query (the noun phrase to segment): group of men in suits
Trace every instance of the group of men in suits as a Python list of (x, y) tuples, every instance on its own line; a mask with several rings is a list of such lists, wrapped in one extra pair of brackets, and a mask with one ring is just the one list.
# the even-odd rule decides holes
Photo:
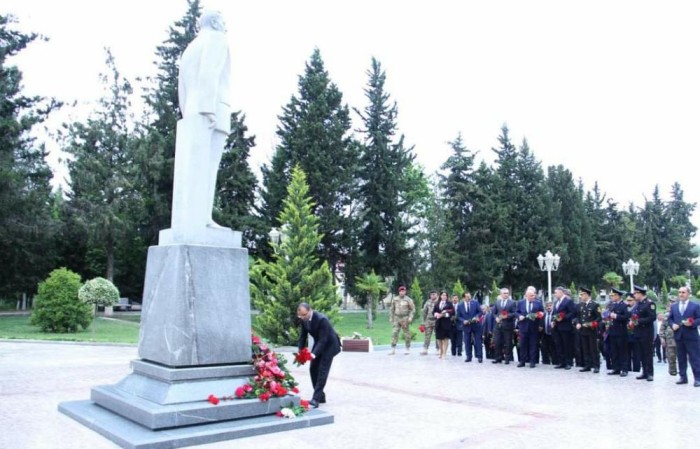
[[(613, 288), (605, 312), (593, 298), (591, 289), (583, 287), (579, 289), (579, 302), (575, 303), (569, 291), (563, 287), (557, 287), (554, 292), (554, 300), (544, 305), (537, 299), (535, 287), (528, 287), (521, 301), (512, 300), (509, 289), (503, 288), (491, 308), (481, 306), (467, 294), (456, 308), (456, 325), (462, 330), (466, 362), (472, 361), (472, 348), (478, 360), (482, 363), (484, 345), (487, 357), (494, 358), (493, 363), (510, 363), (513, 359), (513, 342), (517, 333), (518, 367), (535, 367), (540, 360), (540, 348), (543, 363), (552, 363), (556, 369), (570, 370), (577, 359), (581, 372), (600, 372), (600, 352), (605, 342), (609, 374), (625, 377), (633, 366), (631, 354), (637, 359), (641, 373), (636, 379), (653, 381), (653, 357), (654, 321), (656, 317), (656, 304), (647, 297), (645, 288), (634, 285), (634, 291), (629, 293)], [(675, 330), (673, 336), (678, 348), (680, 384), (688, 383), (686, 366), (690, 363), (695, 379), (694, 386), (700, 386), (700, 336), (698, 332), (700, 305), (688, 301), (689, 289), (684, 287), (679, 290), (680, 301), (670, 307), (668, 324)], [(632, 301), (629, 305), (624, 302), (625, 298)]]
[[(579, 289), (579, 304), (574, 303), (565, 287), (555, 288), (555, 300), (545, 307), (536, 297), (535, 287), (528, 287), (521, 301), (513, 301), (507, 288), (502, 288), (491, 310), (466, 293), (456, 307), (454, 326), (463, 333), (465, 362), (471, 362), (474, 357), (482, 364), (484, 357), (484, 337), (494, 337), (494, 350), (490, 351), (490, 342), (486, 341), (487, 354), (492, 351), (495, 364), (503, 363), (508, 364), (513, 361), (512, 342), (516, 326), (518, 331), (519, 367), (535, 367), (539, 360), (538, 346), (540, 342), (554, 347), (551, 360), (557, 360), (556, 369), (572, 369), (574, 357), (574, 328), (579, 333), (584, 365), (579, 371), (598, 373), (600, 369), (598, 337), (601, 333), (608, 344), (611, 370), (608, 375), (627, 376), (629, 364), (629, 335), (634, 334), (641, 357), (642, 373), (637, 378), (653, 382), (653, 325), (656, 318), (656, 305), (646, 295), (646, 288), (635, 286), (632, 294), (613, 288), (605, 313), (601, 313), (600, 305), (592, 299), (591, 290), (584, 287)], [(313, 408), (326, 401), (324, 390), (333, 359), (341, 350), (340, 339), (327, 317), (312, 310), (308, 304), (302, 303), (297, 307), (297, 315), (302, 324), (299, 349), (306, 347), (309, 334), (314, 338), (310, 371), (314, 392), (310, 404)], [(689, 300), (690, 292), (689, 287), (680, 287), (679, 301), (673, 304), (668, 312), (668, 324), (672, 330), (677, 349), (679, 370), (678, 385), (689, 384), (687, 371), (690, 364), (695, 387), (700, 387), (700, 305)], [(622, 299), (631, 295), (635, 298), (636, 304), (629, 308)]]

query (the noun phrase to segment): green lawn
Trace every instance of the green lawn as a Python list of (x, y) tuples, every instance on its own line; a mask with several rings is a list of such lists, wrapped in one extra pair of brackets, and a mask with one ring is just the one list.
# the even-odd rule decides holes
[[(138, 343), (140, 315), (118, 315), (111, 319), (98, 318), (94, 332), (92, 325), (88, 330), (75, 333), (57, 334), (41, 332), (39, 328), (31, 325), (29, 316), (0, 316), (0, 338), (44, 340), (102, 342), (129, 343)], [(354, 331), (372, 339), (374, 345), (385, 345), (390, 343), (392, 329), (388, 319), (388, 312), (378, 312), (373, 329), (367, 329), (367, 318), (366, 313), (341, 313), (339, 322), (336, 326), (337, 332), (343, 337), (352, 337)], [(414, 334), (414, 341), (420, 340), (421, 336), (418, 330), (418, 324), (415, 320), (411, 328)]]
[(117, 321), (100, 318), (94, 323), (87, 330), (75, 333), (70, 333), (58, 334), (41, 332), (39, 328), (31, 325), (29, 316), (0, 316), (0, 338), (44, 340), (67, 341), (105, 342), (122, 343), (138, 343), (139, 330), (139, 326), (132, 322)]
[[(358, 313), (340, 313), (340, 321), (335, 327), (337, 332), (343, 337), (351, 337), (354, 331), (364, 336), (371, 338), (374, 345), (388, 345), (391, 341), (392, 328), (386, 311), (379, 311), (374, 321), (372, 329), (367, 329), (367, 316), (366, 312)], [(413, 335), (413, 341), (422, 341), (422, 336), (418, 329), (419, 323), (415, 318), (411, 328)], [(399, 335), (400, 341), (403, 341), (403, 335)]]

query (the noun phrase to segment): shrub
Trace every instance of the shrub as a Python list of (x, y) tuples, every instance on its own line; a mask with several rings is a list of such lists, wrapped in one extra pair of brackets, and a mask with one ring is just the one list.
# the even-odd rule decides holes
[(78, 296), (80, 300), (88, 304), (99, 306), (112, 306), (118, 303), (119, 299), (119, 292), (112, 282), (101, 277), (98, 277), (86, 282), (80, 289), (78, 293)]
[(80, 327), (87, 328), (92, 320), (92, 307), (79, 299), (78, 292), (81, 287), (80, 275), (64, 268), (60, 268), (53, 271), (46, 280), (39, 284), (31, 319), (32, 324), (40, 327), (42, 331), (60, 333), (78, 331)]

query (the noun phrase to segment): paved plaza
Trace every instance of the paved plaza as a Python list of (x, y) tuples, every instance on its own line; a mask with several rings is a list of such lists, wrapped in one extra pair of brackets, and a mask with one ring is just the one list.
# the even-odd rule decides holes
[[(415, 349), (411, 356), (388, 356), (386, 350), (369, 353), (343, 353), (335, 359), (326, 391), (329, 402), (321, 407), (335, 416), (335, 424), (195, 447), (212, 449), (225, 448), (248, 449), (373, 448), (539, 448), (595, 449), (600, 448), (668, 448), (696, 446), (700, 413), (700, 389), (691, 385), (675, 386), (677, 378), (667, 374), (665, 364), (655, 364), (655, 382), (649, 382), (615, 376), (559, 370), (540, 365), (533, 369), (502, 365), (467, 363), (457, 356), (440, 362), (435, 355), (419, 356)], [(116, 383), (129, 373), (129, 361), (136, 358), (137, 347), (1, 341), (0, 346), (0, 426), (0, 448), (25, 449), (112, 449), (118, 446), (57, 411), (59, 402), (87, 399), (93, 386)], [(300, 382), (302, 392), (311, 393), (308, 369), (292, 367), (292, 372)]]

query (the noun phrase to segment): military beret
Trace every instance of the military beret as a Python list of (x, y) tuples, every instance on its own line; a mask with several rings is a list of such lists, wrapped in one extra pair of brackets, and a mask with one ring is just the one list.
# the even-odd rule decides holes
[(406, 291), (406, 287), (404, 285), (400, 285), (402, 286), (399, 286), (398, 291)]
[(622, 297), (623, 296), (625, 295), (625, 292), (615, 288), (613, 288), (612, 287), (611, 292), (618, 295)]
[(634, 292), (636, 293), (638, 292), (642, 294), (646, 294), (647, 293), (647, 289), (643, 287), (636, 285), (634, 287)]
[(591, 295), (591, 290), (585, 287), (580, 287), (579, 290), (581, 292), (588, 293), (586, 294)]

